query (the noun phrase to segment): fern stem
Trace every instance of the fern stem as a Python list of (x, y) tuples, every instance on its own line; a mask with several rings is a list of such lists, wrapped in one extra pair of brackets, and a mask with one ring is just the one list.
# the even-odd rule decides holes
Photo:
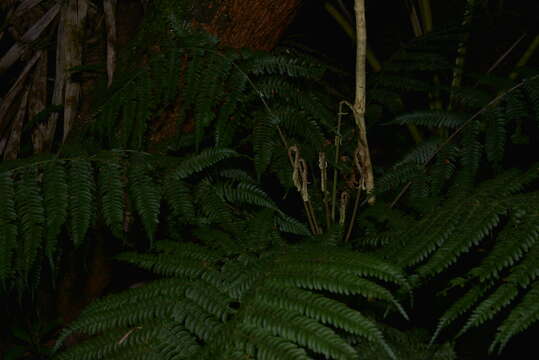
[[(355, 165), (360, 177), (358, 182), (358, 186), (355, 198), (353, 210), (348, 229), (344, 242), (348, 242), (352, 232), (359, 205), (359, 201), (362, 189), (365, 189), (365, 178), (363, 177), (361, 165), (360, 160), (360, 149), (358, 148), (354, 154), (354, 161)], [(368, 196), (367, 199), (368, 202)]]
[(374, 204), (375, 198), (373, 193), (374, 187), (374, 181), (373, 170), (368, 143), (365, 119), (366, 97), (366, 71), (365, 66), (366, 64), (367, 34), (365, 14), (365, 0), (355, 0), (356, 34), (356, 56), (355, 85), (355, 95), (354, 104), (352, 108), (354, 118), (358, 132), (358, 137), (357, 137), (361, 169), (365, 184), (369, 204)]
[(419, 5), (422, 18), (423, 28), (425, 33), (431, 32), (432, 28), (432, 14), (430, 0), (420, 0), (420, 1)]
[(334, 222), (336, 213), (336, 195), (337, 189), (338, 169), (337, 165), (338, 165), (340, 153), (341, 133), (342, 116), (347, 115), (343, 110), (344, 101), (339, 103), (338, 117), (337, 128), (334, 143), (335, 141), (335, 161), (333, 179), (331, 201), (331, 221)]
[[(505, 58), (512, 52), (521, 41), (525, 38), (526, 34), (522, 34), (510, 47), (510, 48), (503, 53), (487, 71), (486, 73), (488, 74), (494, 71), (497, 66), (501, 63), (502, 63)], [(479, 80), (477, 80), (475, 87), (479, 84)]]
[[(462, 79), (462, 75), (464, 70), (464, 66), (467, 49), (466, 43), (470, 36), (470, 31), (467, 31), (464, 36), (462, 40), (459, 44), (457, 51), (457, 55), (453, 72), (453, 77), (451, 85), (450, 97), (449, 101), (448, 110), (451, 110), (454, 102), (455, 90), (461, 86)], [(465, 26), (469, 25), (473, 17), (473, 12), (475, 4), (475, 0), (467, 0), (467, 4), (462, 25)]]
[(312, 220), (315, 234), (320, 234), (322, 233), (320, 228), (318, 224), (317, 218), (311, 201), (308, 201), (307, 203), (307, 207), (311, 215)]
[[(515, 69), (526, 65), (529, 60), (539, 46), (539, 35), (536, 35), (534, 39), (525, 52), (519, 60), (515, 66)], [(514, 79), (517, 75), (516, 71), (513, 71), (510, 75), (510, 79)]]
[(348, 242), (351, 235), (357, 214), (357, 213), (359, 206), (359, 201), (361, 194), (361, 183), (358, 187), (355, 198), (354, 205), (347, 232), (344, 241), (346, 243)]
[(325, 216), (326, 228), (329, 229), (330, 227), (330, 214), (329, 199), (327, 185), (328, 181), (327, 180), (327, 165), (326, 156), (325, 152), (320, 152), (319, 155), (320, 180), (321, 188), (321, 192), (323, 196), (324, 212)]

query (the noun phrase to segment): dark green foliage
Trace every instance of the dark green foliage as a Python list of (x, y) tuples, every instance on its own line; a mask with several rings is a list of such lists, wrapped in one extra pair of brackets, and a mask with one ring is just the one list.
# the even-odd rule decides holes
[(95, 205), (95, 186), (93, 168), (89, 160), (73, 160), (69, 164), (68, 174), (69, 178), (69, 212), (71, 217), (70, 226), (72, 240), (75, 246), (79, 246), (84, 240), (87, 232), (93, 220)]
[(437, 111), (421, 111), (399, 116), (389, 124), (397, 123), (402, 125), (405, 124), (411, 124), (430, 127), (457, 128), (464, 123), (466, 119), (462, 114), (450, 113), (441, 110)]
[[(380, 169), (376, 181), (377, 205), (361, 210), (354, 220), (349, 206), (344, 226), (324, 217), (329, 198), (320, 189), (319, 152), (325, 151), (329, 170), (338, 172), (334, 185), (338, 194), (355, 192), (360, 173), (351, 159), (358, 133), (348, 116), (337, 129), (327, 98), (319, 89), (327, 68), (307, 56), (286, 52), (265, 53), (224, 49), (213, 36), (192, 29), (181, 19), (187, 2), (160, 0), (148, 9), (145, 21), (111, 87), (97, 90), (94, 117), (83, 139), (112, 150), (89, 156), (61, 157), (51, 160), (31, 159), (8, 165), (0, 171), (0, 279), (6, 290), (35, 288), (44, 258), (55, 268), (67, 239), (79, 247), (93, 238), (87, 234), (106, 228), (117, 238), (128, 238), (131, 230), (143, 229), (150, 244), (148, 252), (123, 254), (119, 258), (153, 273), (162, 279), (96, 301), (64, 332), (60, 340), (76, 332), (90, 337), (56, 356), (61, 359), (357, 359), (456, 359), (450, 343), (426, 345), (429, 335), (379, 326), (380, 311), (408, 318), (401, 303), (408, 300), (413, 286), (428, 285), (442, 273), (451, 271), (449, 283), (443, 294), (455, 300), (440, 318), (431, 340), (450, 331), (452, 324), (465, 317), (456, 336), (504, 315), (490, 350), (502, 350), (513, 336), (527, 329), (539, 319), (539, 219), (538, 168), (521, 160), (517, 171), (509, 154), (527, 143), (537, 129), (539, 109), (538, 76), (516, 81), (506, 76), (481, 76), (476, 83), (449, 89), (440, 84), (453, 69), (439, 45), (461, 41), (461, 31), (433, 32), (407, 45), (384, 65), (384, 71), (369, 78), (368, 136), (376, 121), (419, 128), (418, 144), (407, 152), (389, 136), (382, 149), (406, 154), (390, 168)], [(287, 146), (296, 145), (309, 171), (307, 180), (311, 203), (305, 205), (295, 191)], [(148, 138), (150, 127), (171, 115), (175, 117), (178, 134), (158, 145)], [(314, 235), (305, 223), (302, 205), (311, 207), (323, 233)], [(402, 114), (409, 98), (430, 109)], [(334, 135), (343, 138), (337, 161)], [(354, 225), (350, 240), (344, 238), (350, 223)], [(175, 240), (157, 241), (158, 234)]]
[[(362, 296), (394, 303), (402, 311), (401, 307), (387, 290), (372, 280), (378, 278), (394, 284), (406, 286), (405, 276), (398, 269), (373, 257), (332, 247), (318, 246), (282, 246), (265, 253), (245, 253), (245, 246), (237, 247), (238, 253), (195, 245), (166, 242), (157, 245), (161, 252), (155, 255), (125, 254), (120, 258), (167, 278), (98, 301), (86, 309), (79, 319), (64, 333), (61, 339), (75, 331), (97, 336), (86, 343), (60, 354), (57, 358), (108, 359), (129, 354), (140, 345), (144, 347), (148, 359), (173, 354), (186, 359), (213, 359), (249, 356), (261, 359), (309, 359), (315, 352), (329, 359), (356, 359), (359, 353), (342, 337), (342, 331), (378, 344), (391, 358), (395, 358), (382, 333), (373, 322), (359, 312), (327, 295), (331, 293)], [(234, 236), (214, 231), (196, 232), (204, 243), (213, 244), (216, 236)], [(255, 218), (256, 223), (269, 219), (265, 215), (265, 219)]]
[(17, 224), (17, 214), (15, 204), (15, 193), (14, 182), (11, 173), (7, 171), (0, 173), (0, 193), (3, 200), (3, 206), (0, 207), (0, 224), (2, 231), (0, 231), (0, 241), (1, 246), (0, 257), (0, 278), (4, 287), (6, 284), (6, 279), (10, 277), (13, 268), (12, 265), (12, 255), (17, 246), (18, 227)]
[[(509, 171), (481, 184), (473, 191), (467, 191), (459, 185), (441, 205), (417, 221), (405, 223), (407, 230), (385, 235), (381, 233), (381, 238), (373, 240), (374, 243), (387, 243), (391, 245), (380, 251), (394, 262), (407, 266), (417, 266), (415, 271), (422, 278), (428, 278), (441, 272), (456, 262), (467, 253), (478, 250), (479, 246), (490, 247), (484, 242), (490, 242), (495, 237), (494, 246), (476, 268), (472, 269), (464, 279), (455, 278), (454, 285), (465, 286), (470, 290), (449, 308), (440, 320), (438, 331), (467, 312), (472, 311), (461, 332), (462, 333), (471, 327), (478, 326), (491, 319), (515, 300), (520, 293), (533, 294), (535, 290), (534, 281), (538, 273), (537, 266), (536, 243), (539, 238), (538, 197), (537, 192), (521, 192), (539, 179), (539, 166), (533, 165), (528, 172)], [(532, 320), (518, 327), (507, 326), (515, 319), (514, 313), (524, 305), (517, 305), (499, 328), (499, 332), (494, 341), (493, 346), (499, 345), (500, 350), (504, 347), (510, 337), (525, 329), (531, 324)]]
[[(429, 336), (428, 332), (417, 329), (408, 330), (403, 332), (393, 328), (385, 327), (382, 330), (388, 342), (395, 350), (395, 354), (399, 359), (414, 360), (423, 360), (427, 359), (436, 360), (456, 360), (457, 356), (451, 344), (447, 343), (440, 345), (428, 344)], [(390, 359), (384, 351), (378, 346), (374, 346), (358, 338), (357, 344), (354, 345), (363, 356), (364, 359), (377, 360), (385, 360)]]
[[(117, 151), (103, 152), (96, 156), (81, 156), (77, 158), (25, 161), (26, 166), (0, 171), (0, 191), (4, 205), (0, 210), (1, 237), (0, 258), (0, 280), (8, 289), (15, 285), (22, 291), (26, 287), (29, 276), (40, 269), (42, 258), (47, 257), (53, 270), (62, 252), (57, 243), (66, 231), (76, 248), (86, 241), (86, 235), (97, 219), (102, 221), (117, 238), (125, 237), (124, 219), (127, 206), (138, 215), (151, 242), (158, 224), (163, 192), (175, 218), (185, 222), (193, 222), (196, 216), (191, 186), (183, 180), (196, 173), (205, 170), (224, 159), (238, 154), (230, 149), (209, 149), (199, 154), (168, 162), (168, 166), (163, 168), (161, 157), (138, 153)], [(213, 196), (224, 204), (226, 200), (251, 203), (277, 209), (268, 197), (253, 185), (245, 183), (232, 190), (218, 192), (222, 185), (215, 186), (207, 179), (198, 185), (203, 191), (204, 186), (211, 188), (213, 192), (201, 191), (199, 196)], [(156, 171), (166, 172), (164, 184), (156, 177)], [(212, 206), (199, 198), (204, 204), (204, 210)]]
[(150, 241), (153, 242), (154, 236), (157, 226), (159, 214), (161, 191), (159, 185), (152, 177), (153, 169), (151, 165), (144, 159), (144, 155), (137, 154), (131, 159), (131, 163), (128, 172), (130, 198), (131, 198), (135, 208), (139, 214), (143, 225)]
[(15, 183), (15, 202), (18, 219), (19, 233), (14, 259), (14, 269), (16, 273), (16, 279), (23, 287), (27, 286), (27, 282), (32, 274), (35, 266), (40, 266), (37, 263), (39, 252), (42, 247), (42, 240), (45, 221), (43, 199), (37, 179), (36, 169), (28, 169), (22, 173)]
[(111, 161), (105, 161), (98, 163), (98, 185), (100, 192), (99, 196), (101, 200), (101, 206), (103, 217), (107, 226), (108, 226), (116, 237), (121, 238), (123, 233), (124, 213), (125, 209), (124, 200), (124, 190), (125, 186), (123, 178), (124, 176), (121, 161), (119, 154), (113, 154)]
[[(95, 101), (97, 110), (88, 132), (95, 141), (106, 147), (144, 149), (143, 139), (147, 132), (150, 118), (161, 115), (177, 98), (181, 99), (181, 105), (175, 113), (177, 125), (187, 122), (194, 124), (192, 141), (198, 151), (211, 134), (217, 147), (231, 147), (252, 134), (256, 168), (260, 175), (269, 165), (275, 140), (275, 124), (279, 123), (284, 115), (295, 117), (304, 111), (310, 114), (307, 119), (314, 117), (329, 119), (332, 115), (320, 100), (304, 94), (313, 92), (308, 87), (323, 76), (326, 67), (310, 58), (293, 57), (285, 54), (275, 55), (259, 52), (228, 50), (220, 48), (213, 37), (185, 26), (159, 10), (155, 10), (167, 24), (166, 29), (143, 28), (134, 44), (139, 44), (137, 57), (143, 56), (148, 60), (143, 63), (127, 64), (124, 72), (118, 74), (111, 88), (101, 90)], [(302, 135), (311, 141), (320, 139), (316, 125), (311, 120), (309, 127), (302, 129)], [(154, 46), (155, 33), (151, 38), (148, 33), (159, 32), (159, 38), (163, 40), (157, 52), (139, 50)], [(183, 138), (167, 139), (170, 148), (174, 148)], [(267, 105), (271, 99), (272, 107)]]

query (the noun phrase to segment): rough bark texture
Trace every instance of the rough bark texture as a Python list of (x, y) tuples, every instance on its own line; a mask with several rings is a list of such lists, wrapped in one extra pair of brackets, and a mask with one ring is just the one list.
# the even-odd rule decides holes
[(242, 0), (227, 0), (223, 1), (207, 0), (200, 0), (195, 3), (193, 16), (194, 22), (219, 38), (224, 45), (239, 48), (244, 47), (261, 50), (270, 50), (274, 48), (293, 18), (301, 0), (252, 0), (248, 1)]
[[(248, 48), (258, 50), (269, 51), (275, 47), (293, 18), (302, 0), (192, 0), (193, 16), (193, 24), (202, 28), (216, 36), (223, 45), (235, 48)], [(150, 141), (154, 144), (163, 141), (179, 132), (190, 132), (194, 127), (192, 122), (188, 120), (181, 128), (177, 130), (176, 115), (181, 109), (181, 99), (179, 99), (173, 107), (159, 118), (155, 120), (151, 127)]]

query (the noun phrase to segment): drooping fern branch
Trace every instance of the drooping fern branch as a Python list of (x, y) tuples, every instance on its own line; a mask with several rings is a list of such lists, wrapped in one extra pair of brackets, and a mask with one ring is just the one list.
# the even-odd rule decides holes
[[(60, 254), (59, 241), (67, 232), (74, 246), (79, 246), (86, 241), (87, 233), (98, 217), (104, 221), (114, 235), (120, 238), (124, 236), (129, 226), (126, 210), (138, 215), (150, 241), (152, 240), (159, 222), (160, 210), (164, 202), (172, 209), (172, 213), (189, 222), (195, 222), (194, 203), (202, 200), (185, 195), (192, 190), (193, 184), (185, 182), (188, 177), (207, 169), (225, 159), (239, 155), (231, 149), (208, 149), (196, 155), (170, 159), (165, 163), (160, 156), (151, 156), (147, 154), (120, 151), (104, 152), (94, 156), (81, 156), (67, 159), (28, 160), (6, 164), (0, 173), (0, 194), (5, 204), (0, 211), (0, 225), (2, 237), (0, 272), (0, 282), (9, 289), (18, 278), (20, 290), (25, 288), (31, 278), (40, 268), (42, 259), (47, 258), (53, 267)], [(236, 183), (237, 189), (230, 196), (214, 189), (213, 194), (223, 199), (248, 201), (263, 205), (264, 196), (251, 186)], [(164, 182), (155, 174), (159, 172), (169, 173)], [(208, 177), (205, 183), (215, 187)], [(163, 191), (168, 195), (162, 200)]]

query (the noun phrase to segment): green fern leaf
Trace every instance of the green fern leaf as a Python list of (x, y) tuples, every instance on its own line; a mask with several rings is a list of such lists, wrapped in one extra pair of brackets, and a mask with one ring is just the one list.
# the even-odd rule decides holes
[(428, 111), (419, 111), (399, 116), (394, 120), (387, 124), (400, 124), (402, 125), (411, 124), (430, 127), (441, 128), (456, 128), (460, 126), (464, 123), (465, 119), (462, 115), (455, 113), (450, 113), (443, 111), (430, 110)]
[(217, 163), (223, 160), (233, 157), (239, 156), (234, 150), (222, 148), (217, 149), (208, 149), (203, 151), (199, 154), (193, 156), (183, 161), (179, 167), (175, 171), (179, 179), (183, 179), (195, 173), (200, 172), (205, 169), (212, 166)]
[(491, 352), (498, 346), (498, 354), (502, 351), (510, 339), (515, 335), (527, 329), (528, 328), (539, 319), (539, 283), (534, 283), (531, 287), (531, 289), (518, 305), (513, 309), (508, 317), (498, 329), (495, 339), (490, 348)]
[(308, 236), (312, 235), (307, 225), (285, 214), (275, 217), (275, 221), (276, 225), (280, 231), (293, 234), (304, 236)]
[(463, 296), (459, 298), (456, 302), (451, 305), (440, 318), (436, 329), (431, 339), (431, 344), (437, 338), (441, 330), (446, 327), (459, 317), (471, 309), (487, 291), (491, 288), (493, 284), (482, 283), (474, 287), (470, 290)]
[(144, 157), (140, 156), (136, 156), (131, 159), (131, 163), (128, 171), (129, 189), (133, 202), (151, 243), (153, 242), (154, 236), (157, 226), (160, 207), (161, 192), (159, 187), (150, 175), (150, 165)]
[(99, 192), (101, 200), (101, 206), (103, 213), (103, 217), (106, 224), (112, 231), (113, 235), (121, 239), (123, 235), (124, 209), (124, 187), (122, 166), (117, 158), (112, 159), (114, 160), (104, 161), (99, 164), (98, 182), (99, 188)]
[(0, 197), (3, 203), (0, 207), (0, 283), (5, 286), (8, 279), (9, 279), (13, 269), (12, 258), (13, 253), (17, 246), (17, 238), (18, 234), (17, 221), (17, 216), (15, 200), (15, 188), (11, 172), (7, 171), (0, 172)]
[(176, 172), (170, 172), (165, 176), (164, 190), (165, 198), (172, 209), (172, 215), (177, 218), (182, 218), (187, 220), (188, 222), (193, 220), (196, 215), (193, 196), (192, 196), (190, 187), (185, 182), (181, 181)]
[(470, 316), (464, 327), (460, 330), (459, 335), (461, 335), (473, 326), (477, 326), (492, 318), (513, 300), (518, 294), (518, 290), (513, 284), (507, 284), (500, 287), (491, 295), (477, 306)]
[(493, 108), (491, 116), (487, 116), (487, 127), (485, 135), (485, 150), (487, 158), (496, 168), (500, 167), (503, 159), (506, 139), (506, 130), (505, 128), (507, 120), (502, 110), (498, 108)]
[(273, 138), (274, 132), (274, 128), (271, 122), (272, 116), (261, 116), (258, 120), (253, 131), (253, 147), (255, 155), (255, 167), (258, 179), (260, 179), (261, 175), (267, 168), (271, 161), (274, 142)]
[(464, 131), (462, 142), (462, 155), (461, 160), (463, 168), (461, 171), (457, 180), (460, 185), (466, 186), (470, 187), (473, 183), (479, 167), (482, 154), (482, 146), (478, 139), (480, 131), (480, 121), (474, 120), (468, 124)]
[(273, 210), (279, 213), (281, 212), (277, 205), (273, 201), (260, 187), (255, 184), (240, 183), (235, 187), (225, 185), (217, 187), (217, 193), (224, 199), (234, 204), (239, 203), (249, 204)]
[(30, 168), (22, 173), (20, 179), (16, 182), (15, 193), (15, 203), (20, 226), (20, 233), (21, 237), (17, 244), (16, 265), (16, 270), (18, 271), (24, 286), (32, 270), (38, 260), (39, 250), (42, 246), (44, 226), (45, 226), (45, 216), (43, 204), (42, 192), (37, 180), (37, 172), (36, 168)]
[(86, 160), (72, 160), (68, 171), (69, 193), (69, 212), (71, 219), (70, 227), (71, 231), (71, 235), (75, 246), (81, 245), (85, 238), (87, 232), (94, 218), (95, 210), (94, 198), (95, 190), (95, 185), (93, 175), (93, 169), (91, 163)]
[(333, 331), (329, 328), (310, 318), (296, 315), (296, 313), (257, 304), (250, 307), (243, 315), (243, 322), (246, 326), (263, 328), (273, 334), (289, 340), (300, 345), (311, 349), (312, 351), (323, 354), (326, 358), (345, 359), (355, 359), (357, 355), (351, 346), (348, 344)]
[(56, 248), (61, 230), (67, 219), (67, 213), (69, 200), (68, 197), (68, 190), (67, 177), (65, 169), (65, 163), (61, 161), (53, 161), (44, 168), (43, 183), (43, 193), (47, 227), (46, 232), (46, 246), (45, 253), (48, 258), (52, 268), (54, 268), (53, 264), (56, 254)]

